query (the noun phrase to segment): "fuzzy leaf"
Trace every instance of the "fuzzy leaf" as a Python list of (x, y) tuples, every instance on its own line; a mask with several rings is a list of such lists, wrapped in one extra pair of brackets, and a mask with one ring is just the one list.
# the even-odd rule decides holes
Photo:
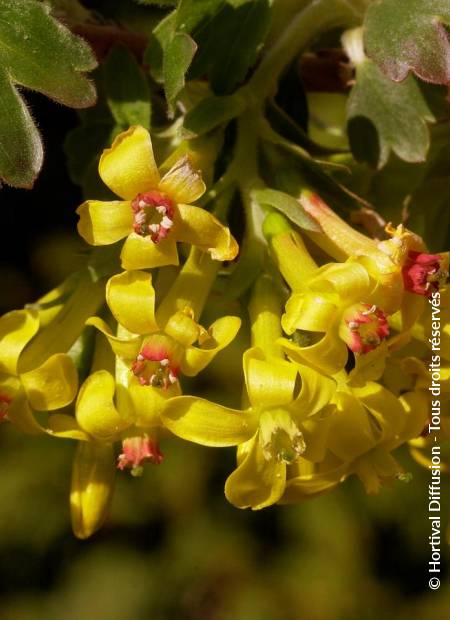
[(424, 160), (429, 146), (429, 135), (426, 121), (432, 122), (434, 118), (414, 77), (410, 76), (401, 83), (392, 82), (370, 59), (366, 59), (357, 66), (356, 83), (351, 92), (347, 107), (348, 131), (352, 151), (356, 159), (381, 168), (387, 161), (391, 150), (400, 158), (408, 162), (420, 162)]
[(450, 43), (444, 24), (450, 25), (450, 3), (446, 0), (381, 0), (370, 5), (365, 18), (365, 45), (367, 53), (392, 80), (403, 81), (410, 70), (423, 80), (446, 85), (450, 82)]
[(171, 107), (180, 91), (184, 88), (185, 82), (185, 75), (190, 65), (196, 51), (197, 45), (190, 36), (184, 33), (176, 33), (166, 48), (163, 60), (163, 67), (164, 85), (167, 102)]
[(15, 83), (42, 93), (67, 106), (78, 108), (88, 107), (96, 101), (95, 88), (81, 73), (92, 70), (97, 64), (88, 45), (51, 17), (45, 4), (31, 0), (0, 0), (0, 50), (2, 119), (0, 123), (0, 178), (9, 184), (19, 187), (31, 187), (42, 165), (42, 146), (38, 132), (24, 103), (14, 86)]

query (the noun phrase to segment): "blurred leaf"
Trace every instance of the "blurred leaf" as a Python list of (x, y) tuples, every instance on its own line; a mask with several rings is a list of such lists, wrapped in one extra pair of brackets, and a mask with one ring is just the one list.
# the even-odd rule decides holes
[(283, 192), (271, 189), (253, 190), (252, 197), (261, 205), (268, 205), (281, 212), (296, 225), (303, 229), (318, 232), (320, 228), (305, 211), (301, 204), (293, 197)]
[(159, 83), (163, 83), (164, 79), (163, 72), (163, 60), (165, 48), (172, 38), (175, 30), (176, 13), (172, 12), (159, 22), (151, 34), (147, 48), (144, 54), (144, 62), (148, 65), (150, 73), (154, 80)]
[(428, 246), (431, 251), (442, 251), (447, 250), (450, 244), (450, 176), (440, 178), (428, 179), (418, 189), (413, 195), (410, 203), (407, 207), (411, 217), (408, 220), (408, 226), (423, 237)]
[(42, 165), (43, 159), (43, 148), (39, 133), (27, 108), (19, 93), (14, 87), (6, 73), (0, 68), (0, 177), (9, 184), (18, 187), (32, 187)]
[(9, 184), (19, 187), (31, 187), (42, 165), (42, 146), (38, 132), (24, 103), (12, 84), (16, 83), (40, 92), (67, 106), (81, 108), (93, 105), (96, 97), (94, 87), (81, 73), (92, 69), (97, 65), (88, 45), (51, 17), (45, 4), (27, 0), (0, 0), (0, 58), (2, 93), (1, 101), (2, 117), (0, 124), (0, 178)]
[(199, 47), (199, 51), (193, 63), (191, 71), (193, 78), (207, 73), (213, 89), (217, 94), (228, 94), (240, 83), (244, 80), (249, 70), (255, 62), (259, 51), (266, 37), (270, 24), (271, 0), (241, 0), (233, 2), (223, 3), (212, 19), (191, 33)]
[(366, 59), (357, 66), (356, 81), (349, 98), (347, 112), (349, 138), (353, 154), (358, 161), (364, 161), (374, 166), (382, 167), (387, 161), (391, 150), (404, 160), (410, 162), (419, 162), (424, 160), (429, 146), (429, 136), (426, 121), (432, 122), (434, 118), (416, 81), (411, 75), (401, 83), (392, 82), (370, 59)]
[(164, 86), (167, 102), (171, 108), (178, 95), (185, 85), (185, 76), (197, 49), (197, 45), (189, 35), (182, 33), (176, 33), (166, 48), (163, 60), (163, 66)]
[(116, 45), (109, 54), (104, 66), (104, 77), (106, 100), (116, 123), (125, 129), (132, 125), (141, 125), (149, 129), (151, 113), (150, 92), (147, 80), (135, 58), (124, 45)]
[(217, 13), (221, 6), (225, 4), (227, 0), (180, 0), (180, 2), (176, 12), (176, 26), (178, 30), (190, 33), (203, 21), (210, 18)]
[(214, 96), (204, 99), (186, 115), (184, 123), (185, 129), (196, 135), (201, 135), (207, 132), (239, 115), (244, 106), (244, 102), (232, 95), (230, 96), (218, 97)]
[(447, 85), (450, 81), (450, 44), (444, 24), (450, 25), (450, 3), (446, 0), (382, 0), (370, 5), (367, 11), (364, 23), (365, 29), (365, 41), (367, 53), (392, 80), (403, 81), (410, 70), (425, 81)]
[(147, 5), (165, 8), (166, 7), (173, 7), (177, 5), (178, 0), (133, 0), (138, 4)]

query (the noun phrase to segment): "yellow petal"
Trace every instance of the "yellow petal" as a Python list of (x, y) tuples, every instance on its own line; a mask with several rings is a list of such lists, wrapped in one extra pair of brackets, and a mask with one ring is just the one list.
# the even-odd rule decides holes
[(18, 427), (21, 432), (28, 434), (39, 434), (44, 432), (44, 430), (35, 418), (33, 413), (28, 403), (27, 397), (23, 390), (16, 394), (8, 408), (8, 418), (12, 423)]
[(131, 200), (138, 194), (156, 188), (159, 182), (159, 175), (154, 158), (150, 135), (147, 130), (140, 126), (134, 126), (118, 135), (109, 149), (104, 150), (99, 163), (99, 174), (105, 184), (117, 195), (126, 200)]
[(37, 312), (29, 310), (16, 310), (7, 313), (0, 318), (0, 372), (12, 374), (16, 374), (17, 370), (17, 365), (20, 354), (24, 348), (37, 332), (39, 328), (39, 321)]
[(371, 449), (375, 446), (380, 437), (381, 433), (371, 422), (366, 410), (357, 398), (351, 394), (344, 392), (338, 392), (335, 397), (335, 402), (337, 406), (337, 410), (332, 416), (328, 445), (329, 449), (337, 456), (344, 461), (350, 461)]
[(87, 441), (91, 438), (82, 430), (74, 417), (70, 415), (60, 413), (56, 413), (49, 416), (45, 430), (49, 435), (59, 437), (57, 438), (73, 439), (81, 441)]
[(286, 465), (274, 459), (265, 460), (257, 435), (253, 438), (249, 451), (238, 467), (228, 478), (225, 485), (225, 494), (229, 502), (240, 508), (250, 508), (258, 510), (276, 503), (282, 496), (285, 488), (286, 476)]
[(348, 300), (352, 299), (359, 301), (365, 299), (371, 288), (370, 279), (368, 272), (363, 266), (357, 263), (349, 262), (345, 263), (334, 263), (323, 266), (316, 272), (315, 277), (311, 280), (309, 285), (312, 290), (326, 293), (337, 294), (340, 298)]
[(78, 375), (74, 364), (70, 357), (66, 354), (60, 353), (52, 356), (37, 368), (31, 371), (21, 374), (21, 380), (29, 402), (34, 409), (40, 411), (48, 411), (61, 408), (71, 403), (75, 397), (78, 387)]
[(105, 321), (97, 317), (92, 317), (85, 323), (95, 327), (106, 336), (115, 355), (126, 360), (131, 360), (136, 358), (142, 345), (142, 337), (139, 335), (128, 338), (120, 338), (114, 335), (113, 334), (110, 328)]
[(361, 386), (368, 381), (376, 381), (382, 376), (385, 369), (388, 352), (388, 346), (386, 341), (382, 341), (375, 349), (364, 354), (355, 354), (355, 366), (349, 374), (349, 378), (352, 384), (356, 386)]
[(298, 372), (296, 367), (292, 364), (279, 360), (274, 360), (266, 361), (264, 354), (259, 348), (254, 347), (245, 352), (243, 358), (244, 371), (247, 390), (250, 402), (255, 407), (275, 407), (288, 404), (293, 401)]
[(109, 279), (106, 289), (106, 300), (111, 311), (118, 323), (134, 334), (148, 334), (159, 330), (154, 317), (155, 300), (155, 293), (152, 283), (151, 274), (141, 271), (126, 271)]
[(397, 440), (399, 433), (403, 427), (405, 420), (404, 411), (400, 402), (391, 392), (379, 384), (374, 382), (369, 382), (363, 387), (353, 389), (353, 393), (375, 418), (378, 426), (381, 430), (381, 435), (380, 439), (384, 442)]
[(301, 347), (289, 340), (282, 338), (278, 341), (289, 358), (294, 362), (305, 365), (309, 365), (326, 374), (333, 375), (343, 369), (347, 361), (348, 355), (347, 348), (337, 335), (333, 329), (326, 334), (317, 343), (305, 347)]
[(408, 392), (402, 395), (399, 399), (405, 413), (405, 418), (403, 426), (400, 432), (400, 439), (406, 441), (413, 439), (419, 436), (424, 428), (429, 423), (429, 401), (427, 393), (418, 390), (413, 392)]
[(201, 208), (183, 204), (178, 204), (178, 217), (176, 217), (174, 226), (171, 232), (179, 241), (194, 245), (203, 251), (209, 253), (212, 259), (220, 261), (228, 261), (232, 260), (237, 256), (238, 250), (238, 245), (227, 227), (221, 224), (212, 214)]
[(206, 187), (203, 181), (200, 173), (193, 168), (188, 157), (186, 156), (174, 164), (174, 166), (164, 175), (159, 184), (159, 188), (162, 192), (167, 194), (175, 203), (185, 203), (189, 204), (194, 202), (204, 194)]
[(293, 414), (296, 421), (313, 416), (324, 408), (329, 405), (336, 391), (337, 385), (333, 379), (322, 374), (304, 365), (297, 365), (297, 369), (301, 381), (299, 394), (289, 408)]
[(313, 472), (303, 474), (290, 478), (287, 482), (285, 492), (279, 504), (287, 504), (296, 503), (301, 500), (311, 496), (321, 494), (332, 489), (345, 479), (349, 467), (345, 464), (323, 471), (317, 471), (313, 468)]
[(78, 443), (73, 464), (70, 500), (72, 527), (75, 535), (81, 539), (86, 539), (101, 527), (107, 515), (114, 490), (115, 468), (113, 448), (112, 444), (104, 442), (83, 442)]
[(291, 334), (297, 329), (318, 332), (326, 332), (330, 327), (331, 323), (335, 321), (338, 310), (337, 306), (329, 301), (323, 295), (311, 293), (294, 293), (289, 299), (286, 305), (285, 313), (282, 318), (282, 325), (283, 329), (286, 333)]
[(257, 416), (251, 411), (241, 411), (227, 408), (200, 398), (189, 396), (181, 396), (167, 401), (161, 415), (163, 423), (171, 432), (183, 439), (208, 446), (218, 447), (233, 446), (248, 440), (254, 434), (257, 424)]
[(330, 405), (323, 410), (323, 414), (317, 415), (306, 419), (301, 423), (301, 428), (306, 447), (302, 457), (315, 463), (319, 463), (323, 461), (326, 456), (328, 445), (328, 439), (332, 421), (332, 415), (335, 410), (335, 406)]
[(207, 339), (201, 347), (188, 346), (186, 350), (184, 358), (181, 364), (182, 373), (188, 376), (195, 376), (209, 364), (220, 351), (230, 344), (235, 337), (240, 328), (241, 321), (238, 317), (228, 316), (219, 319), (212, 324), (208, 330), (210, 338)]
[(161, 425), (161, 414), (168, 400), (175, 397), (180, 396), (181, 392), (179, 382), (174, 383), (166, 389), (162, 389), (149, 386), (141, 386), (136, 379), (131, 379), (128, 390), (130, 395), (135, 413), (135, 425), (142, 428), (149, 428), (156, 427)]
[(132, 232), (127, 238), (121, 252), (121, 264), (124, 269), (129, 270), (152, 268), (169, 265), (178, 265), (179, 262), (176, 242), (173, 235), (173, 230), (167, 238), (162, 240), (157, 244), (153, 243), (149, 237), (143, 237)]
[(128, 422), (122, 419), (114, 404), (115, 382), (113, 377), (107, 371), (99, 370), (88, 377), (81, 387), (76, 404), (76, 419), (82, 429), (97, 439), (113, 439), (122, 431), (129, 426)]
[(133, 218), (130, 202), (122, 201), (116, 201), (104, 202), (91, 200), (83, 203), (76, 211), (80, 218), (77, 226), (79, 234), (88, 243), (95, 246), (112, 244), (125, 237), (132, 232)]

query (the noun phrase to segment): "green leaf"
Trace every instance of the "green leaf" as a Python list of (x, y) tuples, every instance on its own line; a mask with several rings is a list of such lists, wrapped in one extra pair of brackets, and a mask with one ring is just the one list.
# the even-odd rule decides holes
[(195, 135), (201, 135), (238, 116), (245, 106), (245, 102), (233, 95), (229, 96), (219, 97), (214, 96), (205, 98), (186, 115), (184, 123), (184, 128), (189, 132)]
[(272, 0), (241, 0), (224, 4), (210, 21), (193, 31), (192, 35), (199, 46), (199, 52), (193, 63), (191, 73), (194, 78), (207, 73), (213, 89), (217, 94), (227, 94), (233, 91), (236, 86), (244, 80), (249, 70), (256, 61), (258, 53), (264, 42), (270, 24), (271, 8)]
[(0, 70), (0, 175), (7, 183), (16, 187), (30, 188), (38, 174), (43, 160), (43, 149), (39, 133), (35, 126), (32, 118), (24, 102), (17, 91), (11, 83), (5, 71)]
[(225, 0), (181, 0), (176, 13), (176, 26), (177, 30), (188, 33), (190, 33), (205, 20), (210, 19), (213, 15), (217, 14), (218, 10), (225, 4)]
[(165, 48), (172, 39), (174, 35), (176, 18), (176, 12), (172, 12), (159, 22), (151, 34), (147, 48), (144, 54), (144, 62), (148, 65), (150, 73), (154, 80), (159, 83), (163, 83), (164, 79), (163, 70), (163, 61)]
[(425, 81), (447, 85), (450, 81), (450, 44), (444, 24), (450, 25), (450, 3), (446, 0), (381, 0), (370, 5), (364, 21), (365, 33), (364, 39), (367, 53), (392, 80), (403, 81), (410, 70)]
[(381, 168), (387, 161), (391, 150), (400, 158), (408, 162), (424, 162), (429, 145), (429, 134), (426, 121), (432, 122), (434, 118), (415, 79), (411, 75), (401, 83), (392, 82), (370, 59), (365, 59), (357, 66), (356, 83), (350, 94), (347, 111), (349, 137), (352, 151), (356, 159)]
[(106, 101), (117, 124), (125, 129), (132, 125), (141, 125), (149, 129), (151, 113), (150, 91), (147, 79), (133, 55), (122, 45), (116, 45), (109, 54), (104, 66), (104, 78)]
[(31, 187), (42, 165), (42, 145), (37, 131), (23, 101), (13, 85), (17, 84), (38, 91), (67, 106), (81, 108), (93, 105), (96, 97), (95, 88), (81, 73), (93, 69), (97, 63), (88, 45), (51, 17), (45, 4), (31, 0), (0, 0), (0, 50), (2, 119), (0, 123), (0, 178), (9, 184), (19, 187)]
[(267, 205), (281, 212), (291, 221), (302, 229), (319, 232), (320, 228), (308, 214), (297, 200), (288, 194), (283, 192), (271, 189), (262, 189), (252, 191), (252, 198), (261, 205)]
[(184, 88), (185, 82), (185, 75), (190, 65), (196, 51), (197, 45), (190, 36), (184, 33), (176, 33), (166, 48), (163, 60), (163, 70), (164, 84), (166, 99), (171, 108), (180, 91)]

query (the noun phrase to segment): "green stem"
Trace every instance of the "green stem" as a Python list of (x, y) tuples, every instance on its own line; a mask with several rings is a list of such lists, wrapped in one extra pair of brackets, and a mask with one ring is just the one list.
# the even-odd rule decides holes
[(267, 53), (259, 66), (246, 86), (256, 100), (261, 100), (271, 95), (275, 91), (278, 80), (285, 67), (289, 65), (311, 41), (319, 32), (339, 26), (348, 26), (357, 24), (357, 14), (345, 0), (314, 0), (310, 4), (297, 14), (286, 29), (284, 33)]

